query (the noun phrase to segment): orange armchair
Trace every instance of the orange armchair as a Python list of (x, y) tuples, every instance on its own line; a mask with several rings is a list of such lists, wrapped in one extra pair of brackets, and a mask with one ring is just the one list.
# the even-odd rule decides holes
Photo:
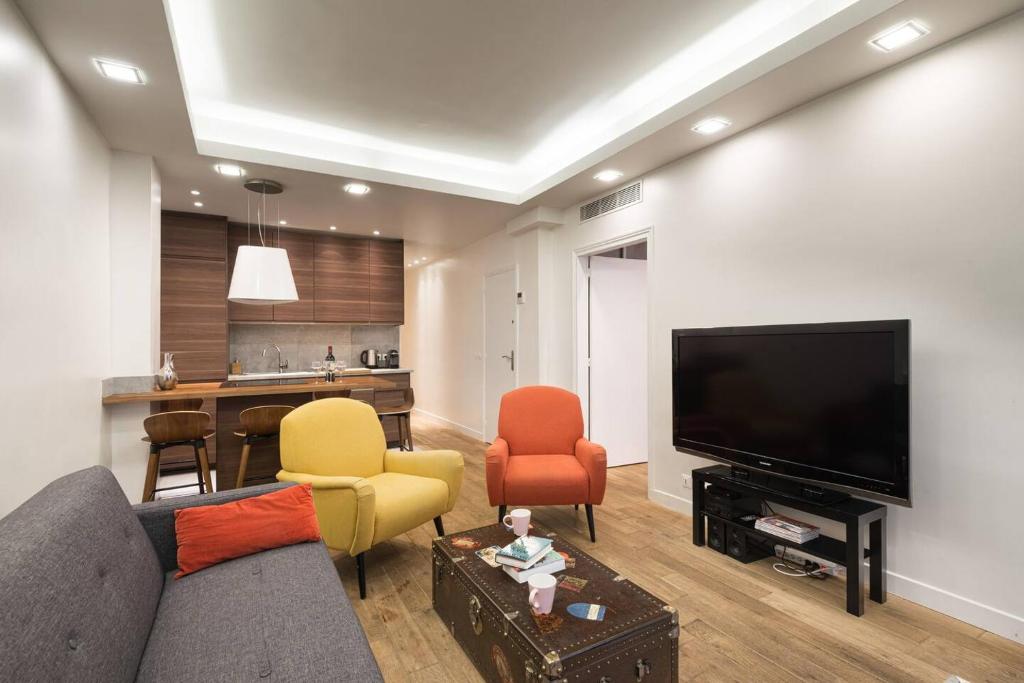
[(503, 518), (508, 505), (534, 506), (571, 504), (576, 506), (585, 505), (591, 541), (596, 541), (593, 512), (593, 506), (602, 503), (606, 485), (606, 452), (602, 446), (592, 443), (583, 437), (583, 418), (579, 399), (575, 394), (559, 388), (543, 386), (528, 386), (511, 391), (502, 397), (499, 412), (498, 435), (486, 452), (486, 479), (490, 504), (498, 506), (499, 521)]

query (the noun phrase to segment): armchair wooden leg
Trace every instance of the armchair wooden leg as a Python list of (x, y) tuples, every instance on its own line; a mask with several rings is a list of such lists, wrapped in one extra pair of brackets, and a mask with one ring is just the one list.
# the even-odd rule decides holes
[(409, 414), (406, 414), (401, 417), (405, 424), (405, 433), (407, 444), (407, 451), (413, 451), (414, 447), (411, 428), (411, 420)]
[(585, 508), (586, 512), (591, 542), (596, 542), (595, 526), (594, 522), (593, 507), (591, 504), (585, 504)]
[(154, 499), (156, 484), (158, 479), (159, 465), (159, 450), (151, 449), (145, 478), (142, 502), (148, 502)]
[(365, 557), (365, 552), (356, 555), (357, 570), (359, 587), (360, 599), (365, 599), (366, 595)]
[(201, 475), (205, 483), (205, 493), (214, 493), (214, 488), (211, 475), (207, 450), (205, 441), (201, 441), (198, 448), (198, 452), (200, 465)]
[(503, 523), (503, 519), (506, 513), (506, 505), (498, 505), (498, 522), (499, 524)]
[(442, 537), (445, 536), (445, 533), (441, 516), (438, 516), (433, 519), (437, 535)]
[(247, 439), (243, 445), (237, 478), (236, 479), (236, 488), (242, 488), (246, 477), (247, 465), (251, 449), (251, 445)]

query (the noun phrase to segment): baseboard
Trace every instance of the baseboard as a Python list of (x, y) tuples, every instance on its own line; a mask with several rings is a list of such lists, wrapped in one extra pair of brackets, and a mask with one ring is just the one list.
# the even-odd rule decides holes
[(479, 440), (483, 440), (482, 433), (459, 423), (419, 408), (414, 408), (412, 412), (444, 423), (466, 435)]
[(887, 570), (887, 588), (890, 593), (968, 623), (1019, 643), (1024, 643), (1024, 618), (925, 583)]
[[(1020, 643), (1024, 643), (1024, 618), (891, 571), (887, 571), (887, 588), (889, 593)], [(647, 495), (651, 501), (673, 510), (692, 517), (692, 501), (658, 489), (650, 488)], [(865, 573), (868, 566), (865, 562)], [(868, 602), (867, 609), (871, 608)]]
[(648, 499), (663, 506), (691, 517), (692, 515), (692, 501), (670, 493), (649, 487), (648, 492)]

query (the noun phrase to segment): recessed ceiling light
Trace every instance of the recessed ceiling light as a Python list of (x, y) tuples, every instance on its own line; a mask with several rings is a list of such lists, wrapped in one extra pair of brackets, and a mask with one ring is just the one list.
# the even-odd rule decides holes
[(118, 63), (102, 59), (94, 59), (94, 63), (102, 75), (109, 79), (127, 83), (140, 84), (144, 84), (145, 82), (142, 72), (136, 67), (126, 64)]
[(357, 195), (364, 195), (370, 192), (370, 187), (362, 183), (348, 183), (343, 188), (345, 192)]
[(190, 194), (194, 196), (198, 196), (202, 193), (198, 190), (192, 189), (191, 191), (190, 189)]
[(413, 264), (412, 263), (408, 263), (407, 266), (411, 268)]
[(729, 120), (719, 117), (714, 117), (702, 120), (695, 125), (691, 130), (703, 135), (711, 135), (723, 130), (732, 124)]
[(279, 224), (282, 225), (287, 225), (287, 220), (279, 220)]
[(193, 203), (195, 207), (200, 207), (200, 208), (204, 206), (203, 202), (199, 201), (197, 201)]
[(244, 169), (237, 165), (233, 164), (218, 164), (214, 166), (216, 172), (222, 175), (227, 176), (239, 177), (245, 175)]
[(623, 176), (623, 173), (614, 169), (607, 169), (599, 172), (592, 177), (597, 180), (604, 182), (611, 182)]
[(332, 231), (334, 231), (338, 228), (334, 225), (332, 225), (328, 228)]
[(381, 234), (379, 230), (373, 230), (372, 233), (373, 235), (378, 236)]
[(915, 20), (908, 20), (888, 29), (869, 41), (872, 46), (884, 52), (889, 52), (912, 42), (928, 34), (929, 30)]

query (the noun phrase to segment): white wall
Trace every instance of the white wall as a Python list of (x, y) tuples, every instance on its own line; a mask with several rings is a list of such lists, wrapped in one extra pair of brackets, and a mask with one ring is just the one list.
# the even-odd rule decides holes
[(483, 390), (484, 316), (483, 284), (485, 276), (511, 268), (517, 269), (517, 288), (524, 294), (525, 304), (517, 306), (518, 341), (517, 356), (517, 377), (520, 385), (537, 383), (540, 377), (538, 347), (540, 332), (538, 269), (540, 246), (546, 238), (546, 233), (535, 229), (515, 236), (500, 231), (430, 264), (406, 272), (406, 312), (401, 334), (401, 365), (415, 369), (412, 378), (418, 410), (446, 420), (470, 435), (489, 439), (495, 435), (483, 435)]
[(1015, 639), (1024, 641), (1024, 552), (1017, 509), (1024, 475), (1022, 402), (1024, 379), (1024, 15), (1019, 15), (822, 99), (646, 176), (643, 203), (579, 226), (577, 208), (567, 211), (566, 226), (554, 232), (545, 281), (544, 376), (551, 383), (572, 387), (571, 252), (575, 248), (653, 225), (650, 325), (651, 497), (688, 512), (690, 491), (682, 487), (682, 474), (707, 462), (675, 452), (671, 443), (671, 329), (685, 327), (899, 318), (912, 319), (913, 509), (890, 507), (889, 563), (891, 591)]
[(109, 154), (107, 146), (10, 0), (0, 0), (0, 90), (3, 94), (0, 123), (0, 269), (0, 357), (4, 360), (0, 383), (0, 430), (5, 441), (0, 452), (0, 515), (7, 513), (52, 479), (73, 470), (99, 463), (107, 443), (100, 400), (100, 380), (108, 373), (110, 321), (108, 236)]
[[(150, 376), (160, 364), (160, 261), (161, 191), (160, 177), (151, 156), (115, 150), (111, 160), (109, 221), (111, 326), (109, 347), (110, 365), (109, 374), (116, 377)], [(141, 424), (150, 411), (148, 403), (140, 403), (106, 407), (108, 448), (101, 462), (111, 469), (132, 502), (140, 502), (147, 462), (145, 445), (139, 440), (145, 435)]]

